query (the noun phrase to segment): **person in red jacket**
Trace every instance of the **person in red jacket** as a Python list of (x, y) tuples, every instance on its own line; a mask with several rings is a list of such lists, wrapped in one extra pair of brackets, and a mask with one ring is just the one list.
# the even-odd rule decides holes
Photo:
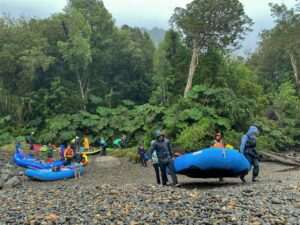
[(72, 162), (73, 156), (74, 158), (74, 153), (70, 146), (71, 146), (70, 143), (66, 149), (65, 149), (64, 153), (64, 157), (66, 161), (65, 165), (70, 165)]

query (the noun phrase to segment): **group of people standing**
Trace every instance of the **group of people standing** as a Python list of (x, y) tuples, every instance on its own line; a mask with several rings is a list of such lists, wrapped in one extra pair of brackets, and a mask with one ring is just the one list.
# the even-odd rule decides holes
[[(155, 136), (155, 140), (152, 141), (150, 149), (147, 153), (142, 143), (139, 143), (138, 147), (138, 151), (139, 159), (143, 167), (147, 167), (147, 163), (152, 163), (155, 171), (157, 184), (166, 185), (168, 181), (167, 172), (167, 167), (168, 169), (174, 186), (178, 186), (178, 182), (174, 165), (173, 159), (175, 156), (169, 141), (161, 131), (156, 131)], [(243, 134), (240, 147), (240, 153), (244, 155), (250, 164), (253, 168), (252, 181), (257, 182), (257, 177), (259, 174), (259, 164), (258, 162), (259, 156), (256, 150), (256, 135), (259, 133), (257, 127), (251, 125), (248, 131), (244, 136)], [(215, 139), (210, 146), (212, 148), (234, 148), (227, 144), (222, 140), (223, 134), (216, 132)], [(245, 175), (244, 175), (239, 178), (246, 184)], [(219, 178), (221, 183), (223, 180), (223, 178)], [(159, 178), (161, 173), (161, 179)]]
[(81, 163), (85, 160), (80, 151), (79, 148), (72, 148), (72, 145), (70, 144), (69, 143), (65, 149), (65, 145), (62, 145), (59, 153), (61, 157), (61, 160), (65, 161), (65, 165), (69, 165), (73, 163)]

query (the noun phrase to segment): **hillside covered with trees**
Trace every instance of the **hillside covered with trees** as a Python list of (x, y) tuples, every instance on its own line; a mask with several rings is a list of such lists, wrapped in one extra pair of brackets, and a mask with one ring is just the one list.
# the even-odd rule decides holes
[(275, 21), (274, 29), (262, 31), (259, 46), (250, 58), (233, 57), (231, 53), (239, 44), (245, 33), (251, 32), (252, 21), (245, 13), (242, 4), (237, 0), (194, 0), (184, 8), (176, 8), (170, 20), (171, 29), (166, 32), (163, 41), (156, 47), (148, 33), (125, 25), (119, 28), (114, 24), (113, 16), (107, 10), (101, 0), (70, 0), (63, 13), (55, 14), (46, 19), (32, 18), (20, 18), (16, 20), (6, 16), (0, 17), (0, 146), (18, 140), (24, 140), (30, 132), (35, 131), (38, 143), (54, 142), (58, 144), (71, 139), (76, 135), (88, 135), (91, 141), (95, 142), (102, 136), (110, 143), (124, 131), (127, 135), (130, 145), (135, 146), (139, 140), (148, 145), (153, 138), (154, 130), (161, 129), (176, 144), (188, 150), (199, 149), (209, 145), (213, 135), (216, 131), (224, 133), (226, 142), (238, 147), (241, 136), (248, 129), (249, 125), (256, 125), (260, 131), (258, 149), (285, 150), (300, 147), (300, 4), (290, 9), (283, 5), (269, 5)]

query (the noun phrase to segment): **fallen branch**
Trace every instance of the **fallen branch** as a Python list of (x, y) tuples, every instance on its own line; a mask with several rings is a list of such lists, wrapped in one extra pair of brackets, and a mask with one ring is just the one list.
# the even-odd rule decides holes
[(297, 162), (299, 161), (291, 158), (292, 157), (285, 156), (281, 154), (273, 152), (265, 151), (260, 151), (259, 154), (263, 156), (263, 160), (264, 159), (266, 158), (271, 160), (272, 161), (280, 163), (287, 165), (298, 167), (300, 167), (300, 162)]

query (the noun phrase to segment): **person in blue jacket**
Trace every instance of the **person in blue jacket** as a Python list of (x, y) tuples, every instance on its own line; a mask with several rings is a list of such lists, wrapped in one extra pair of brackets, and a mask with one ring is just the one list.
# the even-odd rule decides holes
[(21, 151), (22, 149), (22, 145), (20, 141), (18, 141), (16, 145), (16, 151)]
[[(257, 127), (251, 125), (247, 133), (248, 134), (243, 135), (242, 138), (240, 148), (240, 152), (246, 157), (249, 162), (252, 167), (253, 165), (253, 171), (252, 180), (253, 182), (257, 182), (258, 180), (256, 179), (259, 174), (259, 164), (258, 162), (259, 156), (256, 150), (256, 134), (257, 136), (259, 132)], [(245, 183), (245, 176), (241, 176), (241, 180)]]
[(101, 148), (102, 148), (102, 152), (101, 152), (103, 156), (106, 156), (107, 152), (106, 154), (107, 145), (103, 137), (102, 136), (98, 143)]

